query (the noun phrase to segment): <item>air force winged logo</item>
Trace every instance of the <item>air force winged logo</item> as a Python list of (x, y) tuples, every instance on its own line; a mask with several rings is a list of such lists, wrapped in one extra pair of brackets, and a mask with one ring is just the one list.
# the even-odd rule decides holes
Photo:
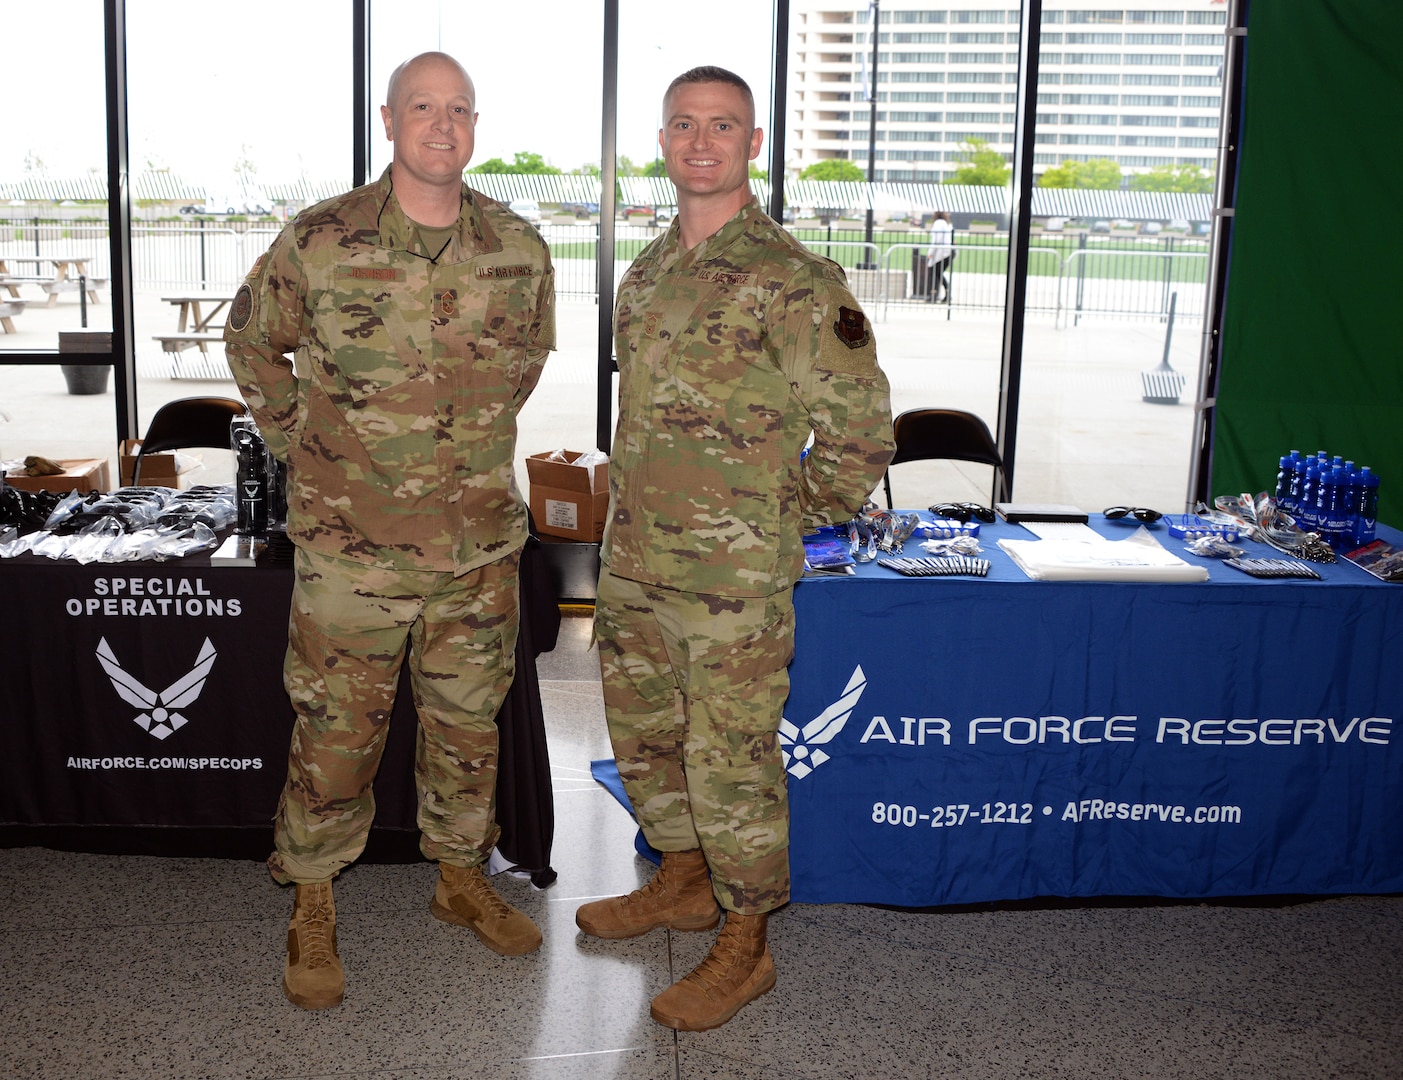
[(849, 719), (867, 684), (866, 677), (859, 664), (855, 669), (841, 697), (801, 729), (786, 719), (781, 720), (779, 734), (785, 768), (795, 779), (802, 779), (831, 758), (818, 746), (829, 742), (839, 734)]
[(104, 637), (96, 648), (96, 654), (120, 699), (143, 711), (133, 721), (158, 740), (163, 740), (188, 722), (177, 710), (193, 703), (201, 692), (217, 654), (209, 639), (205, 639), (192, 670), (161, 692), (152, 691), (122, 669)]

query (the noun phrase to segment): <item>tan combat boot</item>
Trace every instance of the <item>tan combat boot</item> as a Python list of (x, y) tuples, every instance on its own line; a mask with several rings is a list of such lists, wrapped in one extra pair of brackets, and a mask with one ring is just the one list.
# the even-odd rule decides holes
[(283, 986), (286, 998), (303, 1009), (321, 1009), (341, 1005), (344, 992), (344, 970), (337, 951), (336, 922), (331, 881), (296, 885), (294, 910), (288, 929), (287, 953)]
[(682, 931), (699, 931), (714, 928), (720, 920), (720, 909), (715, 899), (704, 856), (699, 848), (690, 851), (662, 853), (661, 867), (646, 886), (629, 894), (584, 904), (577, 910), (576, 921), (581, 930), (591, 936), (608, 939), (631, 938), (663, 926)]
[(767, 914), (749, 915), (728, 912), (725, 923), (711, 952), (696, 969), (654, 999), (650, 1010), (652, 1018), (663, 1026), (676, 1030), (701, 1031), (717, 1027), (728, 1021), (745, 1005), (772, 989), (776, 981), (774, 964), (766, 942)]
[(542, 943), (542, 933), (527, 916), (504, 901), (483, 876), (481, 866), (466, 868), (440, 862), (440, 879), (431, 903), (431, 913), (440, 920), (470, 929), (485, 946), (502, 955), (523, 955), (538, 949)]

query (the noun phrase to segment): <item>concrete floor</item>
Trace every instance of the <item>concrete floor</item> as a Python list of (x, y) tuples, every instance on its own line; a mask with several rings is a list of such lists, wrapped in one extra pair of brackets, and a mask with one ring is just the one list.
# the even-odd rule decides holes
[(908, 1080), (1247, 1080), (1394, 1080), (1403, 1057), (1403, 897), (1358, 896), (1285, 903), (987, 905), (974, 909), (911, 911), (852, 905), (789, 905), (770, 921), (778, 986), (719, 1030), (677, 1035), (648, 1019), (648, 1000), (701, 960), (712, 935), (657, 932), (628, 942), (584, 939), (573, 923), (583, 901), (637, 887), (652, 871), (633, 851), (633, 821), (589, 775), (589, 761), (609, 754), (588, 617), (570, 617), (555, 650), (539, 658), (557, 821), (552, 861), (560, 879), (544, 892), (503, 874), (494, 884), (542, 926), (546, 944), (528, 958), (502, 958), (428, 913), (436, 873), (430, 864), (355, 866), (337, 880), (338, 934), (348, 980), (344, 1005), (321, 1012), (301, 1012), (283, 998), (280, 983), (290, 897), (257, 862), (68, 854), (37, 848), (0, 850), (0, 1075), (35, 1080), (310, 1078), (365, 1080), (628, 1078), (694, 1080)]

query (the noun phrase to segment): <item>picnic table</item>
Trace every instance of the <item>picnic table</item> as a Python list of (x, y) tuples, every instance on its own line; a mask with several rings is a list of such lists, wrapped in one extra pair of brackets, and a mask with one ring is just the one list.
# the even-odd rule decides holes
[[(37, 283), (49, 295), (45, 306), (53, 306), (62, 292), (75, 291), (85, 286), (90, 303), (98, 304), (97, 289), (108, 285), (108, 279), (88, 275), (88, 264), (93, 257), (85, 255), (49, 255), (37, 256), (0, 255), (0, 284), (10, 291), (12, 298), (18, 298), (18, 284), (25, 281)], [(11, 271), (12, 264), (33, 266), (33, 271), (28, 277)], [(51, 265), (52, 271), (46, 274), (40, 274), (40, 266)]]
[(188, 330), (197, 334), (209, 333), (214, 320), (232, 301), (232, 295), (220, 293), (188, 293), (163, 297), (163, 301), (178, 307), (178, 331), (183, 334)]
[(0, 328), (6, 333), (16, 333), (12, 318), (22, 312), (26, 304), (24, 300), (9, 298), (0, 295)]
[[(233, 300), (232, 294), (191, 292), (161, 297), (164, 301), (178, 308), (177, 332), (153, 335), (173, 361), (172, 378), (229, 378), (228, 369), (220, 362), (207, 359), (210, 344), (222, 342), (222, 321), (219, 317)], [(183, 360), (181, 353), (192, 347), (198, 349), (201, 356)]]

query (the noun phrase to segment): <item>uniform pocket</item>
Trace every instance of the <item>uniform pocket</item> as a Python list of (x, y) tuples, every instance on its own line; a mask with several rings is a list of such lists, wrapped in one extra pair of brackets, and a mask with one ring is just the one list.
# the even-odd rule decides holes
[(362, 402), (426, 375), (428, 364), (402, 313), (423, 303), (399, 282), (339, 282), (324, 298), (318, 322), (328, 336), (321, 344), (325, 351), (312, 365), (320, 378), (333, 384), (347, 400)]

